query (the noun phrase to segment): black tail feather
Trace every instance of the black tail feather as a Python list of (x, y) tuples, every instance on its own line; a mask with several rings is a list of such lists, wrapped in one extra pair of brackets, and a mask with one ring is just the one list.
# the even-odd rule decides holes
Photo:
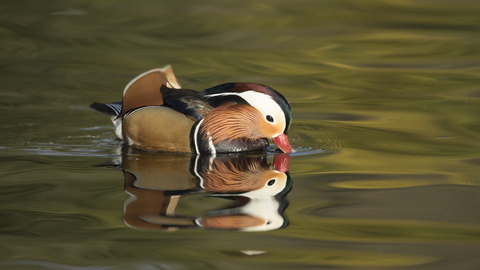
[(121, 113), (122, 109), (122, 102), (115, 102), (106, 104), (94, 102), (91, 105), (90, 103), (90, 108), (94, 109), (100, 112), (108, 115), (112, 117), (116, 117)]

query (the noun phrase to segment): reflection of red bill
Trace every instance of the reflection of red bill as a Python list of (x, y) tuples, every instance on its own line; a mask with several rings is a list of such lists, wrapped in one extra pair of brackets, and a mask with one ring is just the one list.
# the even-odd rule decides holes
[(293, 152), (293, 149), (290, 144), (287, 135), (283, 134), (282, 134), (272, 139), (275, 144), (284, 152), (286, 153), (290, 153)]
[(274, 168), (278, 171), (281, 172), (286, 172), (289, 170), (289, 166), (290, 156), (286, 154), (278, 154), (280, 155), (275, 155), (273, 163)]

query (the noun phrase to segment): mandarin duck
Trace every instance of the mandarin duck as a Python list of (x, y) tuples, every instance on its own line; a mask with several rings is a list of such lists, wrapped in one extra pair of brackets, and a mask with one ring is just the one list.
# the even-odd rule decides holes
[(230, 153), (261, 150), (268, 146), (268, 139), (272, 139), (281, 151), (287, 153), (294, 152), (286, 135), (292, 120), (291, 108), (287, 100), (277, 91), (265, 85), (253, 83), (226, 83), (209, 88), (201, 92), (188, 89), (182, 89), (169, 65), (163, 68), (150, 70), (138, 76), (128, 83), (124, 90), (122, 102), (117, 102), (105, 104), (95, 102), (89, 106), (94, 109), (109, 115), (115, 127), (116, 135), (127, 145), (142, 149), (169, 152), (178, 152), (215, 155), (219, 153)]

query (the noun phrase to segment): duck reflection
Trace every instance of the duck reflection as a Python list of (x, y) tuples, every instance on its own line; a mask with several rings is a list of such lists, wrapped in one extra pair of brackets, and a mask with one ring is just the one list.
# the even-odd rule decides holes
[[(221, 230), (260, 231), (272, 230), (288, 226), (288, 222), (283, 213), (288, 205), (286, 197), (292, 186), (292, 178), (288, 172), (289, 160), (289, 155), (285, 154), (274, 155), (272, 163), (268, 163), (268, 157), (264, 155), (230, 155), (214, 157), (206, 156), (194, 156), (163, 154), (124, 153), (122, 159), (122, 165), (125, 181), (125, 190), (133, 197), (125, 203), (124, 214), (124, 220), (127, 225), (136, 229), (163, 230), (176, 230), (180, 228), (203, 228)], [(228, 199), (234, 204), (227, 209), (213, 210), (202, 216), (181, 216), (176, 213), (176, 209), (182, 196), (187, 196), (197, 194), (222, 199)]]

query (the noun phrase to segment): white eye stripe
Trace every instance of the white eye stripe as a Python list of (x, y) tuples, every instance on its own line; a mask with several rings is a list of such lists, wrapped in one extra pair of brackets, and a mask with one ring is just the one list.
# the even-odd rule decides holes
[(274, 124), (278, 123), (283, 125), (285, 128), (286, 120), (283, 111), (276, 101), (269, 95), (252, 90), (248, 90), (240, 93), (236, 93), (232, 92), (207, 95), (205, 97), (225, 96), (234, 95), (241, 97), (248, 103), (262, 113), (266, 120), (268, 115), (272, 116), (275, 122), (268, 122)]

